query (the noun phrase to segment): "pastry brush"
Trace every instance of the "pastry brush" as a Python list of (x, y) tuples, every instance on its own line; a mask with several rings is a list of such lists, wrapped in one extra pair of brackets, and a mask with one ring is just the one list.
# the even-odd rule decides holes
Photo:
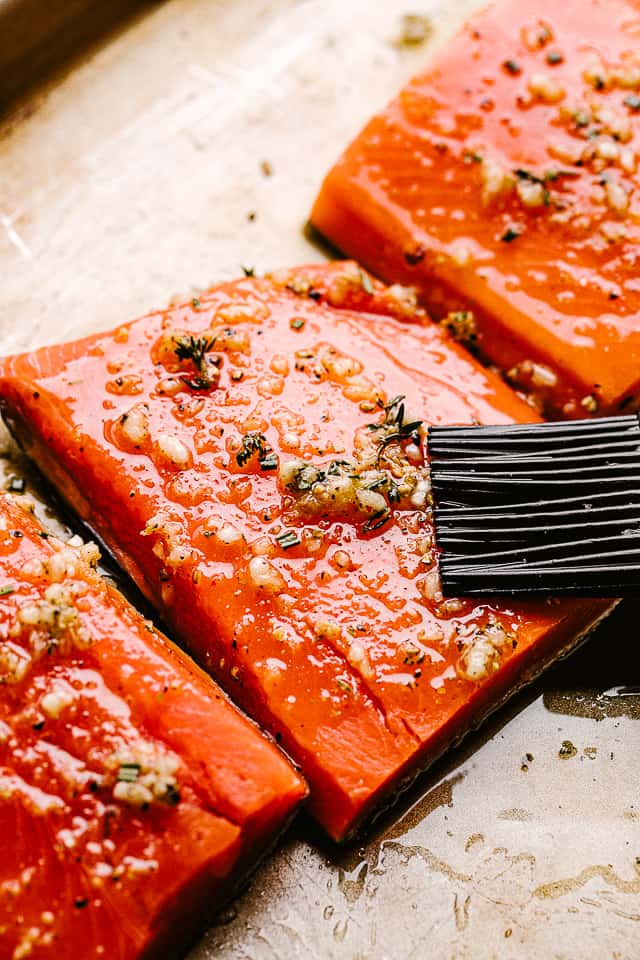
[(444, 596), (549, 594), (618, 597), (640, 593), (640, 419), (635, 415), (576, 421), (488, 426), (429, 427), (428, 449), (434, 502), (435, 531)]

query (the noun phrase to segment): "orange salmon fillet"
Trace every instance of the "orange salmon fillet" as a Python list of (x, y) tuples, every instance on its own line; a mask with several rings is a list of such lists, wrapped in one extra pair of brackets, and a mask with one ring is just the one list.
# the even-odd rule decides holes
[(611, 607), (602, 601), (508, 604), (441, 599), (433, 541), (424, 424), (531, 420), (533, 411), (423, 315), (406, 290), (374, 283), (353, 263), (285, 271), (271, 279), (248, 278), (216, 288), (189, 303), (152, 314), (111, 332), (4, 360), (0, 394), (8, 423), (60, 493), (108, 545), (177, 635), (245, 710), (276, 737), (300, 766), (311, 787), (311, 811), (333, 839), (343, 839), (376, 806), (550, 660), (588, 631)]
[(75, 548), (49, 537), (29, 515), (2, 496), (0, 500), (0, 833), (3, 839), (0, 866), (0, 959), (9, 960), (61, 958), (125, 960), (166, 956), (171, 943), (186, 948), (196, 924), (227, 900), (234, 884), (286, 824), (305, 793), (305, 785), (279, 752), (232, 706), (207, 675), (161, 635), (91, 568), (100, 555), (94, 543)]
[(426, 306), (487, 359), (501, 368), (515, 386), (530, 393), (540, 410), (573, 418), (636, 409), (640, 400), (640, 286), (637, 263), (640, 252), (640, 196), (637, 167), (640, 120), (640, 5), (629, 0), (583, 0), (578, 5), (544, 0), (504, 0), (476, 15), (423, 73), (415, 77), (384, 111), (367, 124), (326, 178), (312, 212), (311, 221), (333, 244), (386, 280), (415, 283)]

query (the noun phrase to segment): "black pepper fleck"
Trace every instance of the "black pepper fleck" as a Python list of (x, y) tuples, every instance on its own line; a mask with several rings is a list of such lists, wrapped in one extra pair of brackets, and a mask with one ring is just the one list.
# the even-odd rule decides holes
[(515, 75), (519, 75), (522, 71), (522, 67), (516, 60), (512, 59), (508, 59), (502, 63), (504, 68), (509, 74)]
[(426, 251), (423, 246), (419, 244), (411, 250), (406, 250), (404, 253), (404, 258), (408, 265), (415, 265), (419, 263), (424, 259)]
[(519, 229), (509, 226), (501, 236), (500, 238), (501, 242), (510, 243), (519, 237), (521, 233)]

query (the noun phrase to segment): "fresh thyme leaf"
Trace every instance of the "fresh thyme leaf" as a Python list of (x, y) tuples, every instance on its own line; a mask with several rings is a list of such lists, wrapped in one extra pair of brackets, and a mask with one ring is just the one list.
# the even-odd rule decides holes
[(341, 460), (334, 460), (330, 462), (326, 472), (329, 475), (334, 476), (338, 476), (341, 472), (340, 467), (348, 467), (351, 465), (349, 461)]
[(140, 764), (136, 763), (124, 763), (120, 765), (117, 776), (117, 782), (128, 782), (133, 783), (137, 781), (141, 768)]
[[(386, 404), (383, 404), (383, 408), (388, 415), (405, 399), (404, 395), (398, 395)], [(385, 418), (385, 422), (389, 422), (387, 418)], [(397, 418), (394, 414), (394, 419), (398, 419)]]
[(296, 533), (289, 530), (277, 536), (276, 538), (281, 547), (286, 550), (299, 545), (301, 542)]
[(387, 446), (394, 442), (399, 442), (412, 439), (424, 422), (420, 420), (404, 423), (405, 411), (404, 395), (398, 395), (382, 407), (386, 415), (383, 424), (371, 424), (367, 426), (372, 430), (382, 430), (392, 428), (391, 432), (387, 434), (380, 440), (377, 457), (378, 463)]
[(558, 179), (564, 177), (575, 178), (580, 176), (580, 171), (561, 169), (555, 168), (551, 168), (544, 172), (544, 182), (554, 182)]
[(14, 584), (8, 584), (1, 588), (0, 589), (0, 596), (5, 596), (10, 594), (14, 592), (16, 588)]
[(388, 482), (387, 477), (385, 476), (376, 479), (366, 485), (366, 489), (373, 491), (381, 488), (386, 486)]
[(402, 433), (408, 437), (411, 437), (411, 435), (419, 430), (422, 425), (423, 421), (419, 420), (408, 423), (402, 425)]
[(363, 526), (363, 532), (371, 532), (376, 530), (383, 526), (391, 514), (389, 507), (374, 514)]
[(301, 330), (305, 326), (305, 322), (304, 318), (298, 317), (293, 317), (290, 322), (290, 327), (294, 330)]
[(379, 461), (386, 447), (395, 442), (399, 442), (404, 439), (403, 435), (399, 432), (395, 432), (386, 436), (381, 440), (378, 448), (377, 461)]
[(516, 168), (513, 172), (518, 179), (525, 180), (530, 182), (544, 185), (544, 180), (533, 173), (532, 172), (522, 168)]
[(207, 337), (194, 337), (192, 334), (178, 338), (174, 351), (179, 360), (191, 360), (199, 370), (204, 363), (207, 350), (211, 348), (213, 342)]

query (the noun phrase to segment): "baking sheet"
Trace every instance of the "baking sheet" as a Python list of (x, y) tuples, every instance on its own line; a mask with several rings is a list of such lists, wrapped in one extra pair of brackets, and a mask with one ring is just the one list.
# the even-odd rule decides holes
[(31, 89), (48, 74), (72, 60), (77, 53), (96, 42), (125, 18), (132, 16), (144, 6), (151, 4), (154, 0), (90, 0), (57, 0), (43, 3), (43, 0), (0, 0), (0, 110), (6, 107), (26, 89)]
[[(471, 2), (368, 0), (167, 0), (80, 62), (68, 76), (34, 97), (0, 127), (0, 348), (5, 352), (108, 327), (239, 272), (241, 263), (261, 270), (322, 257), (301, 230), (323, 173), (374, 108), (383, 104), (475, 3)], [(287, 960), (296, 956), (314, 960), (516, 960), (640, 959), (640, 660), (637, 626), (640, 605), (624, 604), (589, 644), (509, 705), (447, 757), (357, 844), (340, 852), (327, 846), (303, 817), (251, 885), (191, 952), (188, 960)], [(435, 34), (427, 44), (397, 44), (403, 13), (430, 14)], [(5, 460), (3, 468), (11, 474), (22, 467)]]

